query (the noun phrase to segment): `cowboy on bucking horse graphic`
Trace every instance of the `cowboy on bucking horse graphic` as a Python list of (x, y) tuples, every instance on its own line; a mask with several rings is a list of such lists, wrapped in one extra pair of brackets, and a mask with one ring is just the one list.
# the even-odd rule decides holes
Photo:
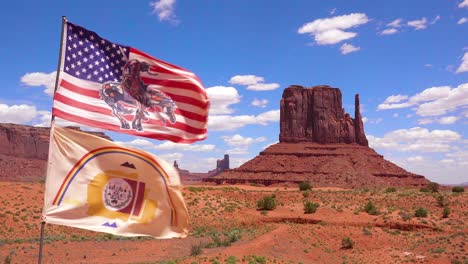
[(166, 125), (166, 118), (160, 112), (165, 113), (169, 118), (170, 124), (175, 124), (176, 120), (175, 112), (176, 106), (170, 97), (163, 92), (150, 87), (143, 82), (140, 74), (143, 72), (154, 75), (154, 73), (150, 73), (150, 64), (133, 59), (128, 61), (123, 68), (122, 79), (121, 83), (117, 82), (104, 82), (100, 90), (100, 97), (111, 107), (113, 115), (118, 118), (121, 123), (121, 127), (125, 129), (130, 129), (128, 122), (122, 114), (131, 114), (135, 111), (129, 109), (125, 105), (130, 105), (136, 108), (132, 122), (132, 129), (139, 131), (143, 131), (141, 120), (147, 121), (148, 109), (152, 109), (161, 121), (163, 125)]

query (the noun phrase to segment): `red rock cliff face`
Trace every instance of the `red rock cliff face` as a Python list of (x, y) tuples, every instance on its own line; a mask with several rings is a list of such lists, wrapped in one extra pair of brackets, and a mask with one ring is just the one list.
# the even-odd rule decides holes
[[(46, 127), (37, 127), (14, 124), (0, 124), (0, 180), (15, 181), (34, 181), (44, 179), (46, 169), (50, 136), (50, 128)], [(89, 133), (111, 140), (111, 138), (101, 132), (89, 132)], [(71, 128), (79, 130), (79, 127), (71, 127)]]
[(327, 86), (316, 86), (309, 88), (305, 88), (301, 86), (294, 85), (285, 89), (280, 104), (280, 131), (279, 142), (314, 142), (323, 144), (344, 143), (355, 143), (365, 146), (369, 146), (365, 136), (359, 108), (359, 95), (356, 96), (356, 104), (355, 119), (351, 118), (344, 110), (342, 106), (342, 95), (340, 89)]

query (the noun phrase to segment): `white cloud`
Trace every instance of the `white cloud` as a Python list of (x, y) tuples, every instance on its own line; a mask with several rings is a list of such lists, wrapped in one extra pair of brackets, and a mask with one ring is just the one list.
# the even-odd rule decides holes
[(402, 23), (403, 19), (399, 18), (397, 19), (396, 19), (393, 21), (387, 24), (387, 26), (392, 27), (401, 27), (401, 21)]
[(413, 156), (415, 157), (411, 157), (407, 158), (407, 161), (410, 162), (420, 162), (424, 161), (424, 158), (421, 156)]
[(24, 124), (31, 121), (38, 115), (38, 111), (37, 111), (35, 106), (22, 104), (23, 105), (15, 105), (9, 106), (5, 104), (0, 104), (0, 123), (7, 123)]
[(366, 24), (369, 20), (365, 13), (354, 13), (346, 15), (337, 16), (329, 18), (317, 19), (311, 22), (305, 24), (298, 29), (298, 34), (309, 34), (314, 37), (316, 43), (320, 45), (327, 45), (339, 43), (339, 42), (356, 37), (357, 33), (344, 31), (344, 30)]
[(438, 120), (439, 123), (442, 124), (452, 124), (456, 122), (458, 119), (459, 121), (459, 117), (453, 116), (445, 116), (447, 117), (443, 117)]
[(250, 90), (259, 91), (263, 91), (274, 90), (280, 87), (280, 85), (276, 83), (264, 83), (264, 78), (259, 76), (253, 75), (237, 75), (232, 77), (229, 81), (229, 83), (247, 86), (247, 89)]
[(21, 78), (21, 83), (28, 86), (45, 86), (45, 88), (44, 93), (45, 93), (51, 96), (53, 95), (55, 87), (56, 75), (56, 71), (49, 73), (36, 72), (24, 74)]
[(237, 90), (233, 87), (217, 86), (206, 88), (205, 90), (210, 100), (210, 115), (215, 114), (230, 114), (234, 112), (234, 110), (230, 108), (230, 105), (235, 104), (240, 102), (240, 96)]
[(369, 121), (370, 120), (366, 117), (362, 117), (362, 122), (364, 123), (368, 123)]
[(335, 14), (337, 9), (335, 8), (334, 8), (330, 11), (330, 15), (334, 15)]
[(457, 24), (461, 25), (459, 24), (463, 24), (467, 22), (468, 22), (468, 18), (464, 17), (460, 19), (457, 23)]
[(415, 30), (421, 30), (427, 28), (427, 20), (424, 16), (422, 19), (418, 20), (408, 21), (407, 24), (409, 26), (414, 27)]
[(268, 100), (266, 99), (262, 99), (260, 100), (256, 98), (252, 101), (251, 105), (256, 107), (265, 108), (268, 103)]
[(456, 71), (456, 73), (467, 72), (468, 72), (468, 52), (465, 52), (463, 57), (462, 60), (461, 64)]
[(260, 84), (254, 84), (247, 86), (248, 91), (249, 90), (260, 91), (265, 91), (274, 90), (280, 87), (280, 85), (276, 83), (271, 83), (267, 84), (263, 83), (258, 83)]
[(255, 143), (267, 141), (265, 137), (249, 138), (251, 137), (244, 137), (238, 134), (237, 134), (233, 136), (223, 136), (222, 138), (228, 145), (233, 146), (243, 146), (241, 147), (249, 146)]
[(174, 7), (176, 0), (158, 0), (160, 1), (150, 2), (150, 4), (153, 8), (153, 13), (156, 13), (160, 21), (167, 21), (175, 24), (179, 23), (174, 12)]
[(253, 75), (238, 75), (231, 77), (231, 78), (228, 83), (242, 85), (246, 86), (260, 83), (264, 82), (264, 78), (259, 76)]
[(219, 130), (217, 131), (226, 130), (231, 130), (240, 128), (249, 125), (255, 124), (266, 125), (272, 122), (279, 122), (280, 110), (273, 110), (271, 111), (265, 112), (256, 116), (252, 115), (231, 116), (225, 115), (220, 115), (210, 116), (208, 123), (208, 128), (212, 130)]
[(395, 118), (399, 117), (399, 114), (398, 113), (394, 113), (393, 116)]
[(440, 97), (430, 102), (423, 103), (417, 108), (416, 113), (421, 116), (434, 116), (443, 115), (449, 112), (456, 110), (457, 108), (464, 107), (468, 105), (468, 82), (453, 89), (451, 89), (447, 95), (443, 97)]
[(468, 0), (464, 0), (460, 3), (459, 3), (458, 7), (462, 8), (466, 7), (464, 8), (468, 7)]
[(381, 32), (380, 34), (383, 35), (389, 35), (393, 34), (398, 33), (398, 30), (395, 28), (389, 28), (391, 29), (386, 29)]
[(341, 53), (345, 55), (346, 54), (358, 51), (362, 48), (358, 47), (356, 47), (351, 44), (345, 43), (340, 47), (340, 49)]
[[(426, 89), (420, 93), (410, 97), (403, 95), (393, 95), (387, 98), (383, 103), (378, 105), (377, 110), (383, 110), (403, 108), (413, 106), (418, 106), (414, 109), (419, 116), (436, 116), (443, 115), (447, 113), (466, 106), (468, 103), (468, 83), (464, 83), (455, 88), (452, 88), (448, 86), (433, 87)], [(419, 123), (427, 123), (427, 121), (423, 120)]]
[(430, 24), (434, 24), (438, 21), (439, 21), (441, 17), (439, 16), (441, 15), (437, 15)]
[(168, 151), (168, 150), (172, 151), (176, 150), (181, 151), (206, 152), (214, 151), (216, 145), (208, 144), (188, 144), (176, 143), (168, 141), (160, 144), (155, 144), (148, 140), (144, 139), (137, 139), (127, 142), (116, 142), (126, 146), (138, 148), (142, 148), (150, 150), (159, 150)]
[(392, 95), (388, 97), (384, 100), (384, 103), (390, 104), (388, 103), (398, 103), (402, 101), (407, 99), (408, 97), (407, 95), (403, 95), (397, 94), (399, 95)]
[(451, 148), (451, 143), (455, 143), (461, 140), (461, 135), (455, 131), (449, 130), (437, 130), (429, 131), (427, 128), (415, 127), (414, 128), (397, 130), (386, 133), (382, 138), (376, 137), (371, 135), (367, 136), (370, 146), (377, 149), (389, 149), (393, 151), (404, 152), (448, 152)]
[(184, 155), (183, 153), (170, 153), (168, 154), (159, 154), (158, 157), (159, 157), (166, 161), (171, 163), (172, 165), (172, 161), (177, 160), (183, 159)]
[(424, 66), (428, 68), (432, 68), (434, 66), (431, 64), (424, 64)]

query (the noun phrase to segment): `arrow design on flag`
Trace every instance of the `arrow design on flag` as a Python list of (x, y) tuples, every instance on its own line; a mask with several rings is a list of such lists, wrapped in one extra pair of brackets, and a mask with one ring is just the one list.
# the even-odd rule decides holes
[(121, 164), (121, 166), (129, 168), (136, 169), (135, 165), (128, 162), (124, 162), (126, 163)]
[(107, 222), (102, 225), (103, 226), (115, 228), (117, 228), (117, 226), (116, 222), (111, 223)]

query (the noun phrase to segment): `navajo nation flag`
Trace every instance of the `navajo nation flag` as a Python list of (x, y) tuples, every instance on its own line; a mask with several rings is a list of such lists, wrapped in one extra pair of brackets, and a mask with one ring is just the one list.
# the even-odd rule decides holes
[(205, 139), (207, 132), (207, 119), (209, 102), (201, 81), (195, 74), (180, 67), (164, 62), (134, 48), (111, 42), (80, 26), (66, 22), (63, 36), (59, 84), (55, 93), (52, 114), (57, 117), (94, 127), (140, 136), (183, 143), (189, 143)]
[(51, 130), (51, 136), (43, 218), (46, 223), (63, 225), (124, 236), (152, 236), (158, 238), (186, 237), (187, 233), (188, 219), (187, 209), (180, 191), (180, 178), (174, 167), (153, 155), (137, 149), (126, 148), (105, 139), (82, 132), (53, 125)]

